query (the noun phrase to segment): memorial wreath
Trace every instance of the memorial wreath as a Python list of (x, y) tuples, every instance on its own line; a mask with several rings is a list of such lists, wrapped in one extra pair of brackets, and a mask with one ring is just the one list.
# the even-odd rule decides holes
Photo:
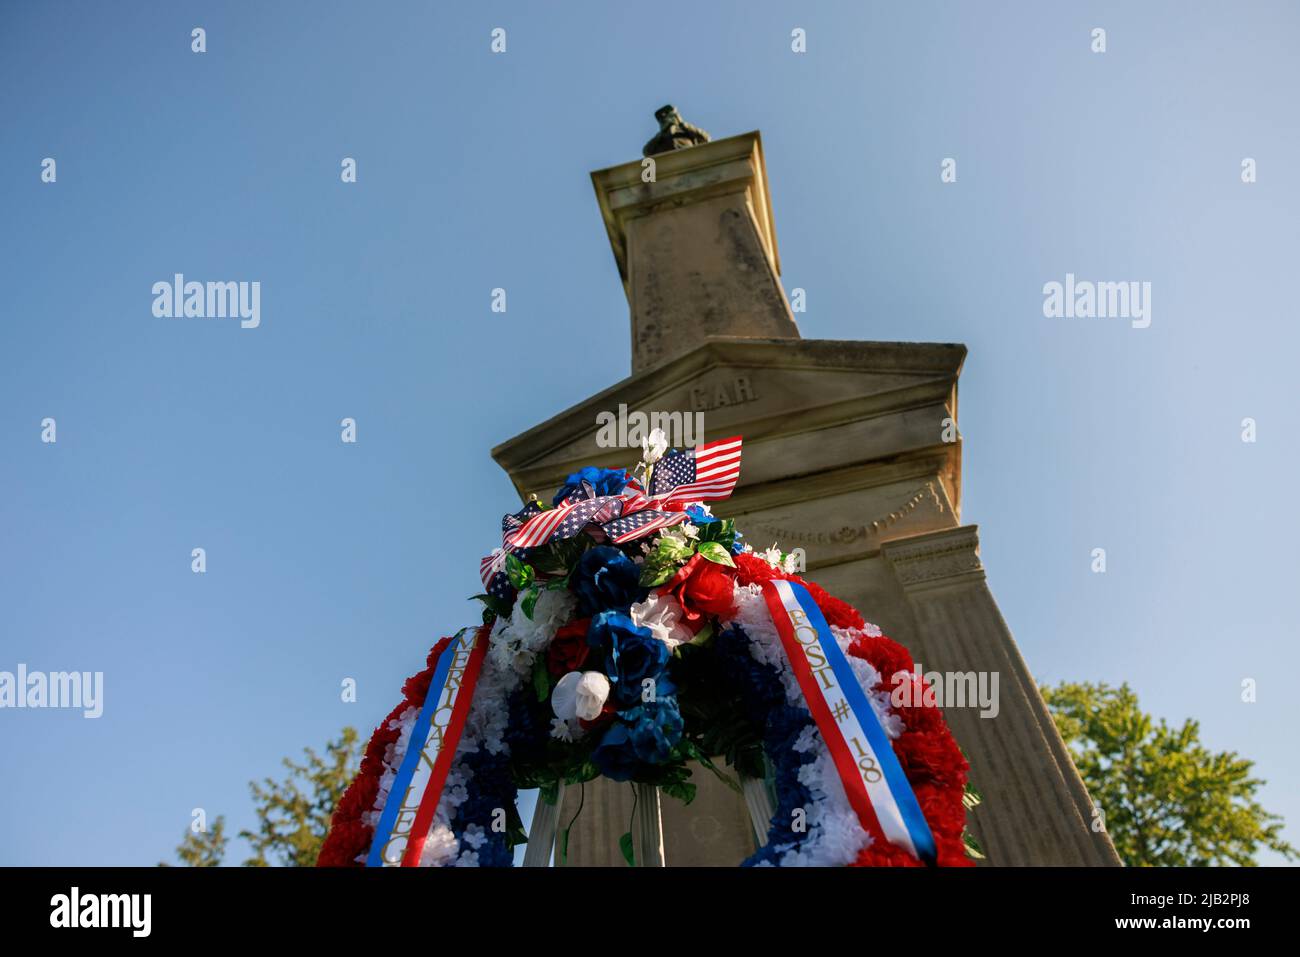
[[(728, 498), (740, 475), (741, 439), (725, 439), (683, 451), (667, 450), (661, 432), (653, 433), (635, 470), (585, 468), (570, 476), (549, 507), (535, 500), (502, 521), (502, 545), (481, 561), (483, 623), (438, 642), (369, 741), (359, 771), (336, 810), (318, 862), (323, 866), (510, 866), (515, 846), (527, 840), (516, 807), (517, 790), (535, 788), (553, 805), (560, 784), (577, 785), (600, 776), (654, 786), (687, 803), (696, 793), (688, 762), (696, 762), (734, 787), (760, 781), (774, 810), (763, 845), (745, 865), (968, 865), (966, 762), (906, 651), (848, 605), (798, 575), (798, 556), (751, 549), (731, 520), (715, 517), (706, 502)], [(565, 855), (566, 830), (556, 852)]]

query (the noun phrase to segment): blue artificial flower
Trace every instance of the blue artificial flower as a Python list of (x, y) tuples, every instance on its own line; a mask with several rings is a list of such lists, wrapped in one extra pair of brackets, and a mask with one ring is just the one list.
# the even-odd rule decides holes
[(742, 712), (762, 730), (763, 746), (776, 796), (776, 810), (769, 824), (764, 846), (743, 862), (743, 866), (780, 863), (781, 856), (807, 839), (807, 829), (795, 831), (796, 809), (807, 809), (813, 800), (812, 792), (800, 779), (801, 767), (817, 759), (814, 751), (796, 751), (795, 746), (807, 729), (815, 725), (809, 710), (788, 704), (780, 676), (773, 666), (756, 661), (749, 650), (750, 639), (738, 625), (720, 632), (715, 639), (715, 649), (719, 657), (723, 687), (740, 692)]
[(636, 773), (640, 764), (631, 743), (631, 731), (628, 726), (620, 722), (615, 722), (605, 733), (597, 747), (592, 752), (591, 759), (602, 775), (614, 781), (629, 781)]
[(704, 525), (721, 520), (714, 516), (707, 514), (702, 506), (698, 504), (687, 506), (686, 511), (694, 525)]
[[(458, 756), (458, 761), (473, 777), (474, 787), (468, 790), (466, 799), (454, 812), (450, 824), (456, 837), (477, 853), (479, 866), (488, 867), (510, 867), (514, 856), (506, 832), (493, 826), (499, 808), (508, 807), (517, 800), (517, 789), (511, 769), (509, 751), (494, 755), (485, 748)], [(466, 842), (467, 829), (472, 825), (476, 827), (476, 837)]]
[(647, 591), (639, 585), (640, 569), (635, 563), (618, 549), (611, 546), (598, 546), (585, 552), (579, 560), (570, 577), (570, 586), (578, 599), (584, 616), (590, 616), (606, 610), (627, 610), (632, 603), (642, 601)]
[(630, 743), (637, 756), (641, 761), (651, 764), (661, 764), (668, 761), (674, 748), (681, 740), (684, 724), (675, 695), (658, 695), (655, 701), (644, 703), (620, 715), (630, 728)]
[(648, 678), (655, 682), (654, 691), (656, 697), (671, 693), (673, 686), (663, 673), (670, 656), (669, 648), (646, 628), (637, 625), (626, 615), (618, 612), (606, 611), (593, 617), (588, 632), (588, 644), (605, 652), (605, 671), (611, 683), (610, 698), (620, 710), (639, 704), (645, 682)]
[(557, 506), (572, 494), (579, 493), (583, 497), (587, 497), (583, 485), (584, 481), (590, 485), (596, 497), (619, 495), (629, 482), (629, 477), (625, 469), (607, 469), (588, 466), (568, 476), (564, 485), (557, 491), (552, 504)]
[(684, 724), (675, 695), (666, 695), (622, 713), (619, 720), (608, 729), (592, 753), (592, 761), (604, 776), (616, 781), (629, 781), (645, 766), (663, 764), (669, 760), (675, 747), (681, 740)]

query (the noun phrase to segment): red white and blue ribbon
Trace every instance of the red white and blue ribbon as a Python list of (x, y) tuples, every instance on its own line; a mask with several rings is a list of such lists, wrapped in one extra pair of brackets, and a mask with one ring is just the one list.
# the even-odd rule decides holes
[(463, 729), (488, 643), (489, 629), (487, 625), (477, 628), (466, 628), (449, 640), (437, 658), (429, 688), (402, 761), (385, 802), (366, 863), (367, 867), (418, 866)]
[(502, 545), (480, 561), (480, 578), (491, 593), (495, 578), (504, 574), (506, 551), (516, 552), (575, 537), (591, 525), (599, 526), (607, 539), (619, 545), (648, 536), (659, 529), (689, 521), (689, 517), (682, 509), (688, 503), (727, 499), (739, 480), (742, 438), (737, 435), (687, 450), (670, 452), (651, 468), (650, 494), (637, 479), (631, 479), (618, 496), (597, 496), (588, 483), (553, 508), (544, 509), (535, 500), (519, 512), (502, 517)]
[(892, 745), (855, 674), (813, 598), (802, 584), (781, 580), (763, 582), (764, 597), (805, 700), (832, 757), (850, 803), (866, 832), (882, 837), (927, 863), (935, 863), (936, 850), (934, 839), (907, 778), (892, 749)]

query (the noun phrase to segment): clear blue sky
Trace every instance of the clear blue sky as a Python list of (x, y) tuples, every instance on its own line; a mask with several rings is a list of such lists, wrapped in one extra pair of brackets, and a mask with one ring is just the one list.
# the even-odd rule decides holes
[[(716, 136), (762, 129), (787, 288), (807, 289), (806, 337), (964, 342), (965, 521), (980, 524), (988, 577), (1033, 672), (1042, 679), (1129, 681), (1157, 715), (1199, 718), (1206, 742), (1257, 759), (1266, 806), (1287, 816), (1289, 839), (1300, 844), (1300, 781), (1295, 742), (1297, 515), (1285, 486), (1296, 475), (1294, 274), (1300, 211), (1294, 4), (661, 3), (646, 8), (608, 3), (80, 3), (0, 6), (0, 669), (104, 671), (105, 714), (0, 711), (0, 864), (150, 864), (171, 854), (197, 806), (249, 826), (247, 782), (349, 723), (369, 732), (436, 638), (472, 620), (477, 564), (516, 498), (488, 449), (627, 374), (627, 311), (587, 172), (637, 157), (665, 101)], [(178, 271), (196, 279), (261, 281), (261, 326), (153, 318), (151, 286)], [(1065, 277), (1152, 282), (1152, 325), (1044, 318), (1041, 288)], [(340, 183), (342, 157), (358, 159), (359, 183)], [(341, 418), (358, 420), (358, 444), (339, 442)], [(958, 159), (958, 183), (939, 183), (942, 158)], [(489, 31), (508, 30), (508, 53), (489, 53)], [(494, 286), (508, 288), (508, 313), (488, 310)], [(1092, 548), (1108, 549), (1108, 573), (1090, 573)], [(41, 444), (42, 418), (57, 418), (58, 444)], [(1259, 182), (1242, 185), (1241, 158), (1257, 159)], [(808, 53), (789, 52), (792, 28), (808, 30)], [(1108, 53), (1090, 53), (1090, 30), (1107, 29)], [(1258, 419), (1258, 443), (1239, 441), (1244, 416)], [(190, 52), (192, 27), (206, 27), (208, 53)], [(57, 184), (40, 183), (42, 158), (57, 159)], [(193, 547), (207, 549), (208, 573), (190, 573)], [(344, 677), (358, 681), (358, 703), (339, 701)], [(1240, 702), (1242, 679), (1258, 680), (1258, 702)]]

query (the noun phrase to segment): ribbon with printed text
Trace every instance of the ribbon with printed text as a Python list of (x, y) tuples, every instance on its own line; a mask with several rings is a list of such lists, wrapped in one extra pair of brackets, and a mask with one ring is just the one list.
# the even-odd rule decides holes
[(366, 863), (367, 867), (418, 866), (464, 726), (488, 644), (489, 626), (464, 629), (448, 641), (437, 657), (431, 681), (402, 760), (383, 807)]
[(770, 580), (763, 583), (763, 593), (784, 648), (810, 712), (830, 752), (849, 801), (866, 832), (902, 848), (920, 860), (931, 865), (937, 856), (934, 839), (916, 798), (877, 715), (815, 601), (804, 586), (792, 581)]

